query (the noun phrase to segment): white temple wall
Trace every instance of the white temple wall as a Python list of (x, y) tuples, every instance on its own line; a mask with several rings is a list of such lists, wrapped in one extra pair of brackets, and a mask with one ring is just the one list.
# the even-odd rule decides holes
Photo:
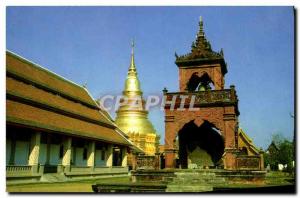
[(15, 158), (15, 165), (28, 165), (29, 149), (29, 142), (23, 141), (16, 141)]
[(102, 150), (96, 150), (95, 153), (95, 166), (106, 166), (105, 153), (104, 154), (104, 160), (102, 160)]
[(56, 165), (61, 163), (61, 159), (59, 157), (59, 153), (60, 145), (55, 144), (51, 144), (50, 147), (50, 157), (49, 164), (52, 165)]
[(47, 153), (47, 144), (40, 144), (39, 157), (39, 164), (45, 165), (44, 164), (46, 163)]

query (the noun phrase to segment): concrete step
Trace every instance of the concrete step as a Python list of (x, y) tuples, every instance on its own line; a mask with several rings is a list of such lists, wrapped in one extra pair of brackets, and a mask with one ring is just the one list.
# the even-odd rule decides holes
[(216, 176), (216, 173), (212, 171), (206, 170), (189, 170), (185, 171), (181, 170), (182, 171), (175, 172), (175, 176), (172, 182), (170, 182), (168, 186), (167, 191), (172, 192), (201, 192), (208, 191), (212, 190), (215, 185), (223, 184), (227, 181), (224, 177), (220, 176)]
[(64, 182), (68, 180), (63, 173), (45, 173), (47, 174), (43, 174), (40, 181), (43, 182)]
[(187, 184), (196, 185), (200, 185), (204, 184), (209, 185), (224, 184), (226, 182), (222, 180), (214, 181), (200, 181), (194, 180), (192, 181), (174, 181), (170, 184), (175, 184), (179, 185), (180, 184), (184, 185)]
[(212, 186), (204, 185), (168, 185), (167, 190), (166, 188), (166, 192), (208, 192), (213, 190), (213, 187)]

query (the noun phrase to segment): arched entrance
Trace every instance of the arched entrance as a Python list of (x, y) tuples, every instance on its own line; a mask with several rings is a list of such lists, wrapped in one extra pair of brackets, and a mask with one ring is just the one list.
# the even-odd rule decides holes
[(194, 123), (194, 119), (184, 125), (181, 130), (180, 129), (178, 133), (179, 141), (179, 163), (182, 169), (191, 168), (201, 168), (207, 166), (216, 166), (222, 157), (225, 148), (224, 143), (224, 139), (221, 134), (219, 130), (215, 126), (215, 125), (205, 120), (199, 127)]

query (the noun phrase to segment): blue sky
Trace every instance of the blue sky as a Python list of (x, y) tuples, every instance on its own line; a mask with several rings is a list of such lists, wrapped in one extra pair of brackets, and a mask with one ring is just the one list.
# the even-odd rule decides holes
[[(294, 125), (290, 113), (294, 114), (294, 16), (292, 7), (7, 7), (6, 41), (7, 49), (43, 66), (56, 73), (78, 84), (87, 83), (88, 89), (95, 99), (105, 94), (117, 94), (122, 92), (130, 60), (130, 43), (133, 37), (136, 43), (135, 56), (136, 64), (144, 95), (155, 94), (161, 94), (163, 88), (167, 87), (169, 91), (178, 91), (178, 69), (175, 63), (175, 51), (180, 55), (188, 53), (197, 33), (199, 16), (203, 17), (206, 36), (215, 51), (224, 50), (225, 58), (228, 65), (228, 72), (225, 77), (225, 87), (229, 88), (231, 84), (235, 84), (239, 100), (239, 109), (241, 114), (239, 118), (240, 125), (253, 140), (258, 147), (266, 148), (270, 142), (272, 134), (279, 133), (291, 139), (293, 135)], [(154, 108), (149, 116), (159, 134), (164, 138), (164, 113)]]

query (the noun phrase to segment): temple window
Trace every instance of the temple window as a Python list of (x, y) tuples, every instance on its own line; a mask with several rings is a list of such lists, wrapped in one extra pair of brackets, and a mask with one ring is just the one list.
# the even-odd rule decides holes
[(209, 89), (212, 89), (213, 83), (213, 82), (207, 73), (205, 73), (200, 77), (198, 76), (198, 72), (194, 72), (196, 73), (193, 73), (190, 79), (187, 84), (187, 88), (185, 88), (189, 91), (205, 91)]

